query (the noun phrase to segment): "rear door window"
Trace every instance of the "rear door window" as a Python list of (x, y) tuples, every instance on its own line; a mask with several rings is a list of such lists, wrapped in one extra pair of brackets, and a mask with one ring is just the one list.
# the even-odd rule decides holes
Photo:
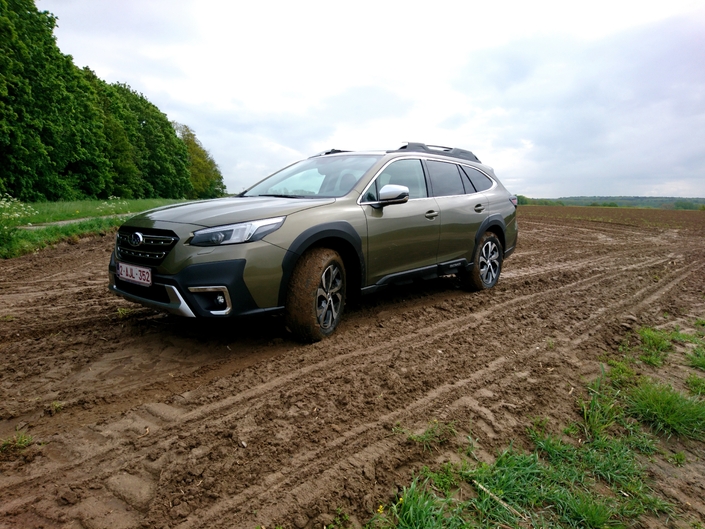
[(435, 197), (459, 195), (465, 194), (465, 190), (457, 164), (427, 160), (426, 162), (428, 167), (432, 190)]

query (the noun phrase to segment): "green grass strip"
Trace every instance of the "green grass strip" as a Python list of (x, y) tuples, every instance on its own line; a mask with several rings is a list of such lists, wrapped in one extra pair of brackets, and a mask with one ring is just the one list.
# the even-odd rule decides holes
[(107, 218), (100, 218), (59, 226), (49, 226), (32, 230), (20, 229), (14, 229), (4, 232), (0, 240), (0, 258), (6, 259), (21, 256), (63, 241), (72, 241), (80, 237), (92, 235), (105, 235), (125, 221), (121, 218), (109, 217)]
[(146, 210), (182, 202), (184, 200), (164, 199), (122, 199), (112, 198), (108, 200), (87, 200), (75, 201), (41, 202), (25, 204), (31, 211), (25, 212), (16, 219), (15, 225), (40, 224), (61, 221), (141, 212)]

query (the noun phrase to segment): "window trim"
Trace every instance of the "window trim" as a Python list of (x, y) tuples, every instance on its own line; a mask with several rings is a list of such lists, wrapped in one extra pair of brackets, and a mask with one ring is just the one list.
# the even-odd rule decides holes
[(433, 198), (429, 192), (429, 182), (427, 170), (423, 157), (411, 155), (411, 156), (396, 157), (390, 160), (381, 167), (366, 186), (360, 195), (356, 203), (361, 206), (366, 205), (372, 205), (379, 204), (380, 200), (374, 201), (364, 201), (363, 198), (366, 194), (371, 186), (375, 184), (376, 181), (384, 170), (390, 165), (395, 162), (403, 160), (418, 160), (421, 166), (424, 178), (424, 182), (426, 186), (427, 196), (418, 198), (409, 198), (409, 201), (416, 200), (424, 200), (429, 198)]

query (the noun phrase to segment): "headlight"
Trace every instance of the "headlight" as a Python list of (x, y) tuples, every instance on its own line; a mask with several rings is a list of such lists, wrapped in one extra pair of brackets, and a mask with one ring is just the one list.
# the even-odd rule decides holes
[(272, 218), (228, 225), (205, 229), (194, 232), (194, 235), (189, 244), (196, 246), (212, 246), (243, 243), (262, 239), (263, 237), (281, 227), (286, 217)]

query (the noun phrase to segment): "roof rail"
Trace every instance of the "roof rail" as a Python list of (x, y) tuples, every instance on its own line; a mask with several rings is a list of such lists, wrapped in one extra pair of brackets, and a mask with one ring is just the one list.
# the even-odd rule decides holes
[(428, 145), (421, 143), (414, 143), (410, 142), (403, 145), (397, 150), (386, 151), (389, 152), (406, 151), (417, 152), (422, 152), (434, 154), (444, 154), (444, 155), (475, 162), (481, 163), (479, 159), (470, 151), (462, 149), (435, 145)]
[(311, 158), (328, 155), (346, 152), (352, 152), (347, 150), (332, 149), (328, 149), (330, 150), (320, 152), (309, 157), (310, 158)]

